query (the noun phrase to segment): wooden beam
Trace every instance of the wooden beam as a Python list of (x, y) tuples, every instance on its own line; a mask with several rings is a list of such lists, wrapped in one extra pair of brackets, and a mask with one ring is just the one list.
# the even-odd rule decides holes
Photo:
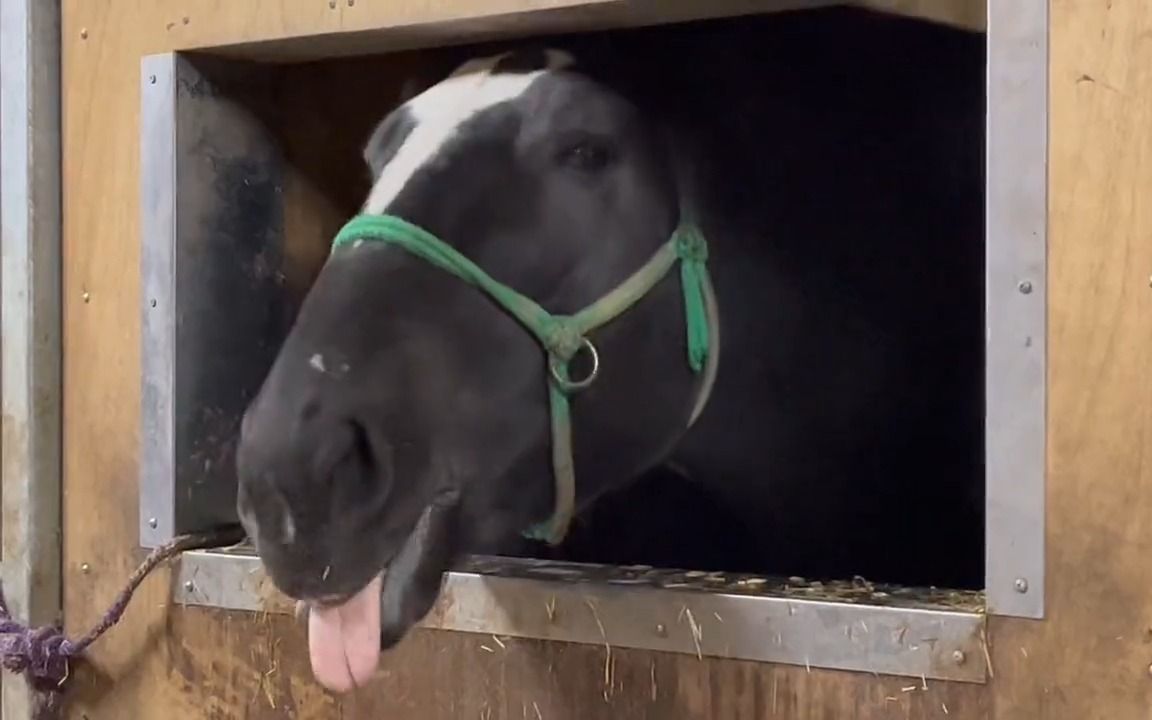
[[(224, 49), (231, 55), (272, 60), (299, 60), (397, 50), (507, 37), (653, 24), (842, 4), (854, 4), (982, 31), (986, 0), (709, 0), (472, 0), (463, 3), (458, 0), (249, 0), (242, 3), (222, 3), (211, 0), (156, 0), (137, 22), (143, 52), (148, 53), (207, 48)], [(93, 10), (88, 28), (70, 28), (70, 33), (86, 29), (95, 36), (108, 14)]]

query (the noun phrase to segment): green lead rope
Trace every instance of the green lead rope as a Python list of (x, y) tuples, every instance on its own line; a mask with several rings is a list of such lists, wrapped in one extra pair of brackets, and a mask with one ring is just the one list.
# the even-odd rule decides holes
[(575, 507), (575, 472), (573, 458), (570, 394), (589, 385), (595, 376), (599, 358), (594, 357), (594, 369), (588, 379), (574, 383), (567, 372), (570, 361), (583, 348), (596, 352), (586, 335), (613, 320), (639, 301), (663, 279), (675, 263), (679, 261), (686, 320), (688, 364), (696, 374), (704, 368), (709, 353), (710, 331), (706, 301), (708, 247), (702, 233), (692, 224), (682, 223), (646, 264), (608, 294), (574, 315), (553, 315), (532, 300), (492, 278), (477, 265), (431, 233), (397, 216), (361, 214), (351, 219), (334, 238), (333, 249), (367, 240), (395, 245), (478, 288), (522, 323), (545, 349), (549, 368), (549, 394), (553, 468), (556, 494), (555, 509), (549, 521), (526, 530), (524, 536), (558, 545), (566, 536)]
[(693, 225), (681, 225), (673, 236), (681, 266), (681, 277), (686, 317), (688, 358), (691, 369), (698, 373), (703, 369), (708, 357), (710, 333), (704, 288), (708, 280), (706, 263), (708, 258), (707, 243), (697, 227)]

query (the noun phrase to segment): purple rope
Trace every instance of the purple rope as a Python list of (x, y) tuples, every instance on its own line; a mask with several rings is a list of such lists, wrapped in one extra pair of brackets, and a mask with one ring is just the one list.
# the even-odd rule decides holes
[(244, 532), (236, 527), (217, 532), (179, 536), (162, 547), (155, 548), (132, 575), (127, 585), (95, 627), (75, 642), (66, 637), (61, 626), (55, 625), (32, 628), (13, 619), (3, 592), (0, 587), (0, 666), (12, 673), (23, 674), (33, 690), (41, 695), (41, 706), (50, 709), (55, 707), (70, 672), (70, 660), (80, 657), (88, 647), (121, 619), (136, 589), (148, 574), (161, 563), (183, 552), (196, 549), (234, 545), (244, 540)]
[(34, 689), (41, 691), (51, 691), (62, 686), (68, 674), (68, 661), (75, 653), (75, 645), (68, 640), (59, 626), (48, 626), (37, 628), (30, 628), (12, 619), (2, 589), (0, 589), (0, 664), (8, 671), (25, 675)]

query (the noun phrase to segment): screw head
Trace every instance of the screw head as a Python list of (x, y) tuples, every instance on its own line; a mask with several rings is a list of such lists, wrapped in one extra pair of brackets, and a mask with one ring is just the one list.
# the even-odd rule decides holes
[(84, 28), (80, 30), (80, 35), (81, 39), (87, 39), (88, 37), (88, 29)]
[(158, 79), (156, 75), (150, 75), (149, 78), (149, 82), (154, 85), (158, 83)]
[(1027, 280), (1023, 280), (1018, 283), (1018, 290), (1023, 294), (1030, 294), (1033, 289), (1032, 283)]
[(184, 582), (183, 586), (185, 591), (190, 592), (194, 591), (195, 587), (193, 581), (189, 580)]
[(657, 635), (661, 637), (667, 637), (667, 629), (665, 624), (660, 623), (656, 625), (655, 631)]
[(1014, 583), (1014, 587), (1015, 591), (1022, 594), (1027, 592), (1029, 588), (1028, 581), (1024, 578), (1017, 578)]
[(157, 300), (153, 298), (153, 299), (150, 300), (150, 306), (154, 308), (155, 307), (157, 306)]
[(150, 528), (155, 529), (158, 527), (158, 519), (153, 517), (148, 519), (148, 524)]
[(82, 293), (82, 299), (84, 303), (88, 303), (90, 300), (90, 293), (86, 291)]
[(953, 660), (956, 665), (963, 665), (966, 661), (966, 655), (964, 651), (958, 649), (953, 652), (952, 656)]
[(88, 574), (91, 570), (89, 563), (82, 563), (80, 566), (80, 571), (84, 574)]

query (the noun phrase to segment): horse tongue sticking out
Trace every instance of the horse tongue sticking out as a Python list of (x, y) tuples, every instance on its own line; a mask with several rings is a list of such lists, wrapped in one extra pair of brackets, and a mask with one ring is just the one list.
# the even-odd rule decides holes
[(380, 654), (380, 602), (382, 579), (379, 575), (355, 595), (339, 606), (310, 608), (308, 630), (310, 659), (314, 675), (321, 684), (335, 692), (346, 692), (365, 684), (375, 672)]
[(380, 652), (398, 643), (408, 629), (426, 615), (438, 596), (443, 577), (456, 551), (455, 532), (460, 495), (456, 489), (446, 489), (438, 494), (420, 516), (414, 529), (386, 571), (378, 575), (356, 594), (339, 606), (310, 609), (309, 615), (309, 648), (313, 674), (322, 685), (335, 692), (347, 692), (368, 682), (376, 671)]

